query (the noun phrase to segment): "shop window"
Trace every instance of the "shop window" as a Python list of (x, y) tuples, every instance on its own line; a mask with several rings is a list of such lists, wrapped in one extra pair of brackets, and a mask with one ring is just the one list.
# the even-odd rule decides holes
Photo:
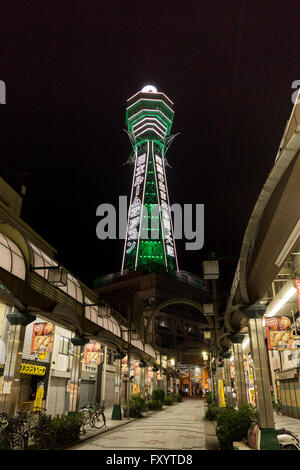
[(70, 342), (69, 338), (68, 338), (61, 336), (60, 336), (59, 340), (59, 344), (58, 353), (62, 354), (67, 355), (69, 354)]

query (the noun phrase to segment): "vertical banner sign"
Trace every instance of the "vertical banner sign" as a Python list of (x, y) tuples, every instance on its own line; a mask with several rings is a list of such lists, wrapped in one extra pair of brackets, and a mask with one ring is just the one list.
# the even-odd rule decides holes
[(219, 406), (221, 407), (225, 407), (226, 405), (225, 401), (224, 388), (223, 381), (222, 379), (218, 379), (218, 388)]
[[(173, 239), (172, 228), (171, 223), (172, 225), (167, 189), (167, 184), (165, 175), (165, 171), (163, 157), (155, 154), (155, 170), (158, 192), (158, 199), (161, 212), (162, 222), (163, 235), (165, 246), (165, 250), (167, 255), (175, 258), (174, 244)], [(154, 144), (152, 143), (153, 154), (154, 156)]]
[(135, 163), (134, 175), (132, 191), (129, 211), (127, 231), (126, 250), (127, 255), (137, 248), (138, 238), (141, 224), (142, 210), (142, 206), (144, 198), (144, 192), (146, 173), (148, 154), (147, 156), (145, 152), (139, 155), (137, 150), (137, 153)]
[(42, 382), (37, 385), (37, 389), (36, 394), (34, 405), (34, 411), (37, 411), (41, 409), (42, 407), (42, 403), (44, 392), (44, 382), (43, 384)]
[(299, 311), (300, 313), (300, 279), (296, 279), (295, 283), (296, 282), (297, 295), (298, 301)]

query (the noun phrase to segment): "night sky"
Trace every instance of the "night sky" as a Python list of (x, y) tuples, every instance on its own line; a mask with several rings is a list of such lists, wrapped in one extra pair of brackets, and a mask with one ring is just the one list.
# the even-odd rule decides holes
[(299, 40), (299, 6), (294, 1), (147, 1), (35, 1), (9, 0), (1, 4), (0, 33), (1, 38), (0, 77), (7, 85), (7, 105), (0, 107), (1, 128), (0, 133), (2, 173), (19, 188), (22, 181), (28, 186), (21, 217), (58, 250), (59, 261), (81, 280), (91, 286), (95, 277), (119, 271), (121, 267), (123, 241), (99, 241), (96, 236), (96, 207), (103, 202), (117, 204), (119, 195), (130, 195), (133, 167), (125, 164), (131, 151), (130, 143), (124, 131), (126, 100), (147, 84), (152, 84), (168, 95), (176, 107), (172, 133), (180, 132), (168, 152), (168, 159), (172, 167), (166, 170), (171, 203), (205, 203), (205, 246), (198, 252), (184, 250), (184, 242), (176, 242), (180, 269), (201, 275), (201, 264), (211, 249), (221, 258), (231, 258), (221, 262), (221, 289), (230, 288), (245, 229), (256, 200), (275, 159), (285, 125), (292, 109), (292, 81), (300, 79)]

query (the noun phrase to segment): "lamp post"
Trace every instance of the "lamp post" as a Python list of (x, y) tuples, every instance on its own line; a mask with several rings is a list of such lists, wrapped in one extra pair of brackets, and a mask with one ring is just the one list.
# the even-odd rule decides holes
[(140, 372), (140, 391), (143, 396), (145, 395), (145, 373), (146, 363), (143, 361), (142, 360), (139, 364)]
[(115, 364), (115, 401), (112, 413), (112, 420), (121, 420), (122, 418), (121, 405), (121, 362), (122, 360), (125, 356), (125, 354), (120, 351), (116, 351), (118, 352), (114, 354)]
[[(216, 280), (219, 279), (219, 261), (215, 259), (214, 253), (211, 253), (210, 259), (206, 261), (203, 261), (203, 275), (204, 279), (211, 280), (212, 288), (213, 304), (207, 304), (206, 311), (203, 305), (204, 314), (208, 321), (211, 327), (214, 331), (214, 337), (215, 355), (216, 363), (218, 366), (218, 360), (219, 360), (217, 340), (218, 340), (217, 327), (217, 317), (216, 315), (218, 311), (217, 294), (217, 289)], [(215, 396), (218, 400), (218, 389), (213, 382)], [(212, 380), (214, 374), (212, 370)]]
[[(128, 341), (127, 352), (128, 374), (127, 389), (127, 417), (129, 421), (130, 403), (130, 373), (131, 357), (130, 353), (131, 351), (131, 347), (132, 333), (136, 334), (136, 330), (134, 329), (130, 329), (126, 330), (122, 330), (122, 333), (128, 333), (128, 338), (127, 336)], [(131, 317), (129, 317), (129, 325), (131, 325)]]

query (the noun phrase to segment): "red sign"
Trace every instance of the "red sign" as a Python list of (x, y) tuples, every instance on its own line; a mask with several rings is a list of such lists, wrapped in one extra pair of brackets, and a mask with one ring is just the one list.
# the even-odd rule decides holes
[(34, 323), (33, 328), (32, 340), (31, 347), (31, 354), (36, 353), (39, 357), (39, 358), (43, 359), (52, 351), (54, 336), (54, 327), (52, 323), (42, 322), (44, 323)]

